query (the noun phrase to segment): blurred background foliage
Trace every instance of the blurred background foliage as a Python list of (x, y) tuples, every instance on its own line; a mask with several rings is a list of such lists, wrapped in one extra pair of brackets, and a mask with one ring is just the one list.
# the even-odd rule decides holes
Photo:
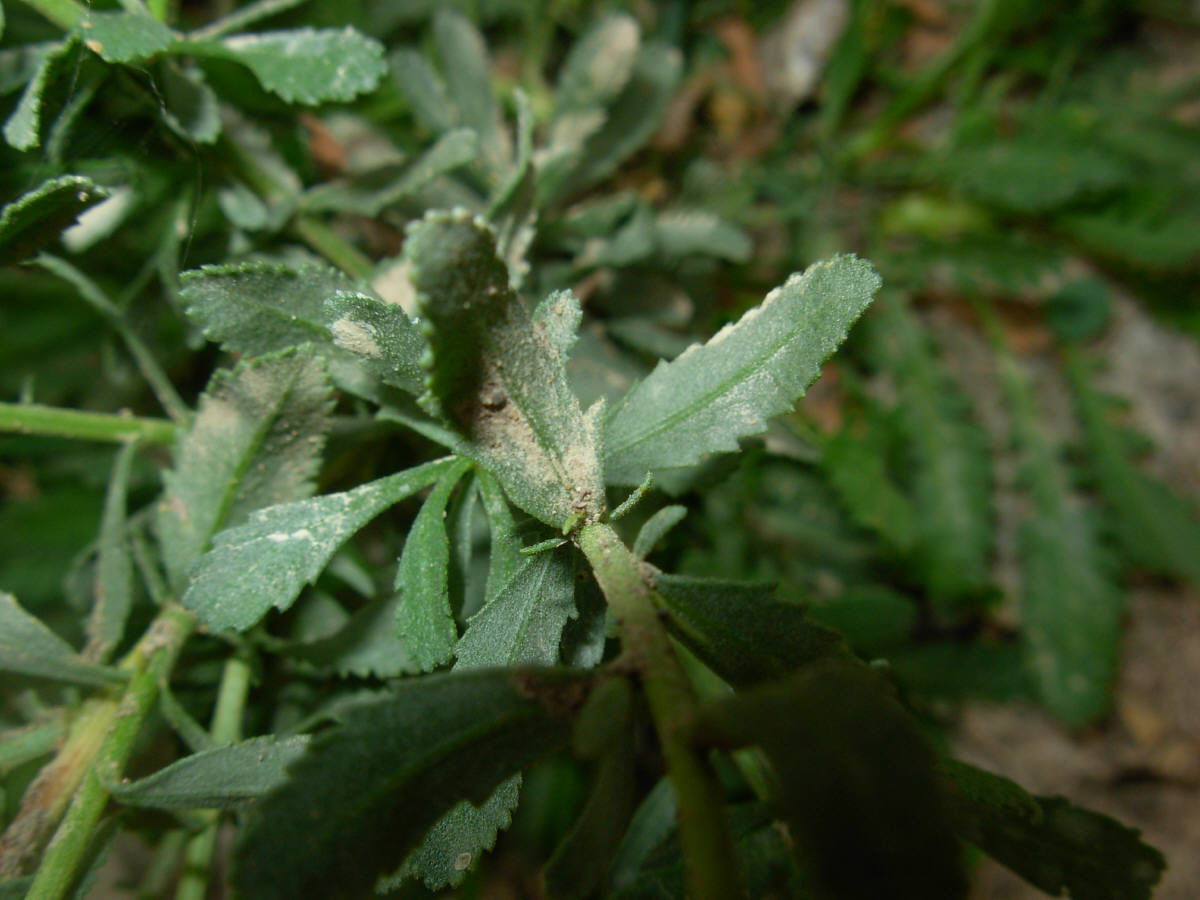
[[(268, 92), (236, 61), (175, 57), (108, 65), (78, 43), (47, 50), (62, 32), (25, 4), (6, 1), (0, 51), (0, 115), (11, 123), (33, 74), (40, 73), (38, 146), (0, 146), (0, 197), (7, 203), (57, 175), (84, 176), (109, 193), (41, 256), (0, 266), (0, 400), (163, 416), (163, 395), (148, 387), (130, 346), (145, 346), (190, 403), (220, 358), (182, 313), (177, 272), (204, 264), (252, 258), (332, 263), (402, 301), (406, 277), (396, 268), (406, 223), (430, 207), (460, 205), (489, 212), (526, 117), (534, 164), (549, 171), (564, 153), (576, 160), (536, 195), (493, 207), (530, 297), (571, 285), (588, 313), (572, 364), (580, 397), (616, 396), (655, 364), (735, 319), (790, 273), (834, 252), (856, 251), (879, 267), (885, 291), (805, 401), (746, 455), (659, 477), (654, 497), (629, 519), (629, 535), (665, 502), (684, 513), (651, 559), (666, 571), (769, 581), (890, 671), (940, 739), (953, 740), (964, 700), (1040, 706), (1079, 740), (1138, 729), (1148, 711), (1123, 705), (1117, 686), (1133, 594), (1148, 584), (1195, 608), (1200, 580), (1200, 353), (1200, 6), (1184, 0), (1089, 0), (1085, 2), (878, 0), (587, 2), (580, 0), (276, 2), (263, 28), (351, 25), (384, 44), (389, 72), (375, 90), (349, 103), (298, 107)], [(0, 433), (0, 569), (3, 588), (70, 639), (79, 639), (112, 447)], [(470, 877), (462, 896), (520, 884), (583, 798), (583, 772), (558, 760), (535, 772), (505, 851)], [(321, 490), (356, 484), (434, 452), (343, 399)], [(571, 120), (554, 100), (568, 52), (605, 13), (628, 13), (641, 31), (608, 36), (592, 61), (620, 72), (598, 128)], [(321, 590), (350, 611), (365, 600), (345, 585), (394, 560), (405, 526), (403, 514), (372, 530)], [(265, 722), (311, 703), (306, 683), (265, 671), (257, 703)], [(1200, 763), (1125, 760), (1117, 775), (1196, 786)], [(472, 109), (447, 100), (474, 71), (492, 79), (495, 108)], [(180, 27), (199, 26), (234, 10), (228, 0), (181, 5)], [(131, 510), (154, 496), (159, 474), (142, 458), (131, 473)], [(1162, 647), (1159, 666), (1194, 672), (1195, 641)], [(7, 817), (33, 768), (0, 766)], [(202, 687), (217, 676), (197, 641), (185, 677)], [(1195, 750), (1200, 729), (1156, 710), (1167, 731)], [(479, 30), (439, 26), (434, 13), (451, 7)], [(0, 717), (12, 725), (30, 713), (6, 694)]]

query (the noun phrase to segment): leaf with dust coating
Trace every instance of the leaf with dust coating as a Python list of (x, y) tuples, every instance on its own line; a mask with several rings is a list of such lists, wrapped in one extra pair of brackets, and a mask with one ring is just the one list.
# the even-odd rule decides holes
[(347, 101), (362, 93), (372, 90), (386, 71), (382, 45), (348, 26), (342, 29), (315, 29), (308, 27), (285, 31), (239, 35), (216, 41), (190, 41), (179, 45), (193, 55), (226, 58), (241, 63), (251, 70), (264, 89), (276, 94), (286, 102), (312, 105), (332, 101)]
[(402, 643), (421, 670), (427, 671), (445, 662), (451, 657), (458, 634), (450, 604), (448, 583), (449, 545), (445, 524), (445, 512), (453, 488), (471, 466), (468, 461), (459, 459), (449, 464), (425, 502), (413, 523), (405, 542), (395, 580), (395, 587), (402, 595), (396, 610), (396, 619)]
[(325, 306), (334, 345), (357, 355), (382, 381), (411, 393), (418, 393), (424, 380), (418, 361), (424, 350), (424, 342), (402, 308), (361, 292), (338, 291), (326, 301)]
[(118, 684), (126, 679), (125, 673), (109, 667), (90, 663), (77, 655), (65, 641), (20, 606), (11, 594), (0, 592), (0, 671), (4, 671), (84, 685), (100, 687)]
[(422, 361), (429, 372), (422, 403), (430, 412), (448, 421), (463, 438), (460, 450), (493, 473), (512, 501), (540, 520), (559, 529), (598, 518), (604, 508), (604, 492), (598, 453), (597, 405), (584, 415), (566, 380), (565, 363), (581, 315), (578, 302), (568, 291), (549, 295), (531, 315), (521, 298), (510, 288), (507, 267), (497, 256), (494, 237), (486, 225), (464, 213), (433, 212), (411, 227), (405, 247), (431, 353)]
[[(362, 394), (362, 362), (384, 382), (414, 394), (422, 389), (418, 361), (425, 345), (412, 323), (399, 307), (389, 304), (336, 270), (319, 266), (290, 267), (258, 262), (206, 267), (184, 273), (180, 292), (189, 316), (200, 323), (206, 337), (221, 344), (225, 349), (254, 357), (311, 341), (329, 359), (332, 375), (340, 387)], [(348, 322), (337, 325), (345, 310), (358, 310)], [(379, 350), (379, 356), (365, 351)]]
[(619, 401), (606, 422), (604, 435), (605, 473), (610, 483), (639, 484), (648, 470), (694, 465), (706, 454), (737, 449), (737, 438), (766, 431), (767, 419), (789, 410), (820, 373), (820, 368), (870, 302), (880, 282), (869, 263), (848, 255), (812, 265), (803, 275), (796, 274), (733, 325), (728, 325), (703, 346), (695, 345), (671, 362), (663, 362)]
[(0, 213), (0, 266), (19, 262), (31, 255), (43, 244), (55, 239), (80, 213), (105, 199), (110, 193), (87, 177), (68, 175), (48, 180), (4, 206)]
[(289, 609), (306, 583), (313, 582), (340, 547), (349, 537), (386, 509), (431, 484), (454, 464), (447, 458), (393, 474), (348, 491), (268, 507), (253, 514), (247, 523), (220, 532), (213, 540), (213, 548), (198, 560), (189, 573), (190, 583), (181, 601), (210, 628), (243, 630), (252, 626), (272, 607)]
[(565, 546), (528, 557), (524, 566), (514, 574), (497, 596), (491, 599), (470, 621), (455, 650), (458, 668), (491, 665), (539, 664), (550, 665), (557, 661), (559, 643), (565, 623), (575, 615), (574, 593), (575, 583), (571, 546)]
[(184, 588), (187, 569), (206, 550), (213, 535), (223, 527), (239, 524), (255, 509), (305, 497), (313, 491), (332, 400), (324, 364), (309, 351), (295, 351), (240, 363), (235, 369), (218, 371), (201, 399), (197, 416), (175, 450), (175, 468), (164, 476), (166, 492), (156, 512), (156, 525), (165, 567), (176, 590)]
[[(236, 852), (234, 883), (239, 895), (264, 900), (289, 900), (296, 897), (358, 897), (367, 895), (379, 876), (394, 870), (433, 824), (461, 799), (482, 803), (504, 779), (569, 741), (571, 703), (544, 704), (537, 699), (542, 692), (585, 699), (585, 686), (561, 674), (539, 671), (480, 670), (403, 680), (386, 696), (352, 705), (343, 712), (344, 724), (317, 735), (308, 753), (289, 768), (287, 782), (252, 806)], [(471, 861), (455, 858), (445, 864), (465, 868)]]
[(312, 739), (308, 734), (282, 738), (262, 736), (228, 746), (212, 748), (181, 759), (150, 775), (132, 782), (117, 782), (106, 786), (111, 794), (124, 803), (135, 806), (177, 810), (196, 809), (243, 809), (286, 781), (286, 767), (303, 755)]
[(169, 27), (148, 15), (140, 12), (115, 11), (111, 12), (89, 12), (79, 24), (78, 32), (87, 47), (107, 62), (137, 62), (159, 54), (168, 49), (175, 40), (175, 35)]

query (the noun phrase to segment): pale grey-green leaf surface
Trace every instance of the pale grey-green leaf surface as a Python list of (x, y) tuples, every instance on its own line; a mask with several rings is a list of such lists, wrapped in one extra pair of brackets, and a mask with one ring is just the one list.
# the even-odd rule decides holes
[(431, 353), (421, 361), (429, 373), (422, 402), (430, 412), (448, 421), (463, 438), (461, 450), (493, 473), (515, 504), (551, 526), (561, 529), (581, 520), (594, 521), (604, 510), (604, 493), (598, 451), (597, 406), (584, 415), (567, 381), (564, 364), (581, 315), (578, 302), (568, 291), (550, 295), (531, 316), (522, 299), (510, 288), (507, 267), (496, 255), (494, 236), (484, 223), (462, 212), (432, 212), (411, 228), (405, 247)]
[(200, 401), (199, 409), (190, 429), (180, 440), (175, 451), (175, 467), (164, 476), (166, 492), (156, 512), (156, 528), (163, 551), (163, 561), (175, 590), (184, 588), (187, 569), (208, 547), (211, 537), (221, 528), (238, 524), (254, 509), (302, 498), (313, 491), (331, 403), (331, 392), (323, 363), (309, 352), (289, 352), (239, 364), (235, 369), (218, 371)]
[(89, 12), (79, 24), (79, 35), (89, 49), (108, 62), (135, 62), (154, 56), (168, 49), (176, 37), (169, 27), (145, 13), (124, 11), (107, 12)]
[(337, 346), (356, 355), (383, 381), (410, 393), (420, 393), (424, 378), (418, 362), (425, 348), (424, 341), (402, 308), (359, 291), (339, 290), (326, 301), (325, 307), (333, 342)]
[(503, 494), (499, 483), (486, 470), (480, 470), (477, 476), (480, 493), (488, 520), (490, 535), (490, 547), (489, 566), (485, 596), (488, 601), (494, 599), (523, 565), (525, 559), (520, 552), (521, 545), (517, 527), (511, 508)]
[(454, 487), (470, 467), (469, 461), (458, 459), (449, 465), (427, 498), (413, 523), (405, 542), (396, 575), (395, 587), (402, 595), (396, 610), (396, 619), (401, 640), (411, 657), (423, 671), (429, 671), (451, 658), (458, 634), (450, 604), (448, 581), (449, 545), (445, 523), (446, 508)]
[(391, 54), (388, 61), (395, 85), (408, 102), (417, 121), (434, 134), (441, 134), (453, 126), (450, 99), (445, 83), (424, 55), (414, 50), (402, 48)]
[(218, 42), (195, 41), (185, 44), (188, 52), (204, 56), (217, 56), (236, 60), (250, 69), (263, 87), (288, 102), (310, 105), (333, 101), (347, 101), (374, 88), (386, 70), (382, 45), (348, 26), (341, 29), (315, 29), (308, 27), (291, 30), (228, 37)]
[(701, 209), (677, 209), (659, 213), (655, 219), (656, 238), (659, 252), (668, 257), (681, 257), (691, 255), (703, 255), (738, 263), (747, 262), (753, 251), (753, 244), (748, 234), (739, 227), (710, 211)]
[(514, 574), (501, 591), (471, 619), (455, 650), (458, 668), (497, 665), (539, 664), (550, 665), (557, 661), (559, 644), (564, 626), (575, 613), (574, 594), (575, 582), (570, 545), (527, 557), (524, 566)]
[(42, 108), (46, 89), (69, 65), (76, 57), (78, 42), (72, 33), (66, 40), (48, 49), (42, 57), (32, 77), (28, 82), (16, 107), (5, 123), (3, 131), (6, 141), (17, 150), (29, 150), (39, 146), (40, 142)]
[[(289, 267), (255, 262), (207, 267), (183, 273), (180, 292), (189, 316), (201, 324), (206, 337), (237, 353), (256, 356), (312, 341), (328, 359), (334, 379), (342, 387), (357, 393), (370, 395), (370, 388), (364, 384), (363, 361), (375, 375), (392, 385), (414, 393), (421, 389), (418, 362), (425, 345), (416, 329), (398, 308), (379, 309), (370, 305), (391, 306), (334, 269), (318, 266)], [(372, 347), (360, 341), (348, 350), (342, 343), (353, 336), (353, 327), (339, 337), (334, 331), (329, 302), (340, 297), (358, 298), (342, 302), (362, 308), (364, 318), (386, 320), (387, 332), (373, 337), (375, 347), (387, 350), (388, 359), (361, 352)]]
[(138, 447), (135, 441), (121, 447), (116, 456), (107, 491), (101, 525), (92, 607), (87, 626), (87, 643), (83, 655), (92, 661), (104, 662), (123, 637), (126, 622), (133, 600), (133, 563), (126, 531), (126, 496), (132, 463)]
[(219, 136), (221, 131), (219, 102), (216, 94), (206, 82), (202, 71), (198, 67), (180, 64), (173, 60), (165, 60), (158, 70), (159, 87), (162, 103), (160, 114), (167, 125), (181, 137), (202, 144), (213, 144)]
[[(394, 870), (443, 814), (463, 798), (481, 804), (504, 779), (569, 741), (569, 709), (540, 703), (544, 690), (562, 696), (563, 676), (531, 671), (483, 670), (402, 680), (387, 696), (353, 705), (342, 714), (345, 724), (316, 736), (309, 752), (289, 768), (289, 780), (252, 807), (236, 853), (235, 884), (241, 895), (259, 900), (289, 900), (296, 897), (359, 897), (367, 895), (379, 876)], [(465, 868), (471, 860), (451, 859), (446, 864)]]
[(451, 8), (443, 6), (434, 16), (433, 35), (441, 62), (447, 91), (457, 123), (475, 131), (479, 138), (481, 156), (493, 174), (506, 170), (511, 162), (511, 149), (504, 137), (497, 104), (494, 97), (487, 48), (482, 35), (469, 20)]
[(129, 805), (174, 810), (210, 808), (232, 810), (245, 808), (286, 780), (286, 768), (302, 756), (312, 740), (310, 735), (286, 737), (267, 736), (250, 739), (236, 744), (208, 749), (183, 758), (150, 775), (132, 782), (116, 782), (106, 786), (116, 798)]
[(725, 327), (703, 346), (695, 345), (671, 362), (663, 362), (616, 405), (604, 428), (605, 475), (611, 483), (638, 484), (649, 470), (693, 465), (708, 453), (737, 450), (737, 438), (765, 431), (768, 419), (790, 409), (820, 372), (820, 365), (844, 339), (851, 325), (864, 312), (880, 282), (869, 263), (849, 255), (812, 265), (803, 275), (797, 273), (736, 323)]
[(31, 255), (43, 244), (55, 239), (82, 212), (106, 198), (109, 192), (88, 178), (74, 175), (64, 175), (47, 181), (4, 206), (0, 213), (0, 265), (18, 262)]
[(97, 687), (107, 686), (125, 680), (125, 675), (118, 670), (88, 662), (76, 654), (69, 644), (21, 607), (11, 594), (0, 591), (0, 670), (25, 675)]
[(182, 602), (212, 629), (243, 629), (255, 624), (272, 606), (282, 609), (290, 607), (306, 583), (314, 581), (340, 546), (365, 524), (386, 509), (434, 482), (452, 465), (451, 459), (432, 462), (370, 482), (350, 491), (268, 507), (253, 514), (246, 524), (221, 531), (213, 541), (213, 548), (198, 560), (190, 572), (189, 585)]

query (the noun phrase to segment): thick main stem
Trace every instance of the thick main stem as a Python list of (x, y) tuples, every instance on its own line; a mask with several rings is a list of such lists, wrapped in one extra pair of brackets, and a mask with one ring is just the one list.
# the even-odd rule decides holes
[(684, 855), (688, 896), (697, 900), (727, 900), (743, 896), (736, 855), (725, 812), (725, 797), (708, 758), (689, 740), (695, 712), (695, 696), (658, 615), (653, 590), (641, 571), (641, 564), (609, 525), (597, 522), (580, 530), (577, 541), (591, 564), (620, 629), (622, 644), (639, 670), (670, 777), (678, 796), (680, 837)]
[(69, 893), (78, 877), (94, 831), (109, 797), (105, 784), (118, 780), (132, 751), (139, 732), (158, 695), (158, 685), (168, 677), (182, 646), (195, 627), (195, 619), (181, 608), (167, 608), (157, 617), (145, 634), (123, 661), (121, 667), (132, 674), (130, 682), (119, 695), (95, 701), (91, 714), (83, 722), (83, 730), (71, 736), (95, 749), (90, 753), (77, 754), (71, 759), (74, 775), (82, 774), (82, 779), (42, 858), (25, 900), (58, 900)]

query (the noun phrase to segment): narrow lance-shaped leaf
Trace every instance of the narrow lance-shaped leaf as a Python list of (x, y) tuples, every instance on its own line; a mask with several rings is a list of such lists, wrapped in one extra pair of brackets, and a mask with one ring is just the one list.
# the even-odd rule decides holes
[(443, 7), (434, 16), (433, 33), (445, 78), (446, 87), (458, 124), (469, 127), (477, 133), (483, 158), (489, 168), (496, 174), (509, 166), (511, 149), (502, 136), (503, 130), (493, 94), (492, 79), (488, 68), (489, 56), (482, 36), (468, 20), (456, 11)]
[(728, 581), (658, 573), (654, 579), (655, 590), (668, 615), (667, 625), (671, 632), (718, 674), (735, 686), (752, 684), (785, 675), (812, 661), (828, 657), (848, 656), (848, 651), (839, 635), (813, 621), (802, 606), (775, 598), (772, 585)]
[(226, 58), (239, 62), (251, 70), (264, 89), (276, 94), (287, 102), (311, 105), (332, 101), (347, 101), (362, 93), (372, 90), (386, 71), (382, 45), (348, 26), (342, 29), (314, 29), (309, 27), (285, 31), (239, 35), (216, 41), (189, 41), (178, 44), (180, 50), (194, 55)]
[(110, 667), (90, 663), (76, 654), (70, 645), (22, 608), (11, 594), (0, 592), (0, 670), (25, 675), (97, 687), (108, 686), (125, 680), (125, 674)]
[(991, 470), (985, 433), (973, 419), (968, 401), (939, 361), (924, 329), (901, 298), (892, 295), (880, 301), (871, 336), (898, 385), (898, 408), (896, 424), (907, 450), (904, 468), (908, 473), (913, 503), (921, 513), (913, 518), (912, 558), (920, 578), (925, 582), (938, 612), (951, 620), (969, 608), (990, 581), (989, 561), (992, 544), (991, 511)]
[(1189, 579), (1200, 591), (1200, 523), (1193, 503), (1143, 471), (1132, 460), (1119, 430), (1108, 418), (1103, 399), (1093, 385), (1083, 357), (1073, 347), (1066, 350), (1066, 371), (1071, 383), (1100, 492), (1111, 510), (1111, 528), (1125, 554), (1137, 565), (1179, 578)]
[(344, 714), (345, 723), (316, 737), (309, 752), (288, 769), (289, 781), (253, 806), (236, 853), (235, 885), (241, 895), (266, 900), (311, 896), (346, 898), (365, 896), (379, 875), (394, 869), (443, 813), (462, 798), (481, 803), (503, 779), (564, 744), (569, 738), (569, 713), (587, 697), (585, 684), (548, 673), (493, 670), (426, 677), (401, 682), (389, 696), (351, 706)]
[(450, 604), (448, 585), (449, 545), (444, 519), (451, 492), (470, 466), (469, 461), (458, 459), (449, 465), (426, 500), (411, 527), (403, 549), (395, 580), (395, 588), (402, 594), (395, 613), (401, 640), (414, 661), (426, 672), (450, 659), (458, 635)]
[(414, 115), (420, 124), (437, 136), (447, 131), (455, 124), (451, 115), (451, 105), (445, 83), (424, 55), (414, 50), (402, 48), (391, 53), (388, 61), (395, 86), (408, 101)]
[(1021, 475), (1032, 501), (1032, 514), (1022, 523), (1018, 538), (1022, 572), (1021, 621), (1028, 662), (1043, 703), (1069, 723), (1079, 725), (1093, 720), (1107, 710), (1116, 669), (1124, 598), (1114, 579), (1113, 562), (1100, 540), (1094, 516), (1069, 489), (1069, 480), (1058, 450), (1040, 427), (1032, 390), (1015, 360), (1002, 347), (998, 353), (1006, 393), (1013, 411), (1013, 423), (1022, 465)]
[(254, 509), (296, 499), (311, 493), (323, 443), (331, 397), (324, 367), (310, 352), (294, 352), (242, 363), (233, 370), (217, 372), (201, 400), (194, 422), (177, 447), (175, 468), (165, 475), (166, 494), (157, 511), (156, 523), (165, 565), (175, 589), (183, 589), (187, 568), (206, 550), (213, 534), (223, 526), (238, 524)]
[(272, 736), (259, 737), (228, 746), (211, 748), (181, 759), (150, 775), (132, 782), (118, 782), (106, 785), (111, 794), (128, 805), (175, 810), (210, 808), (231, 810), (244, 808), (286, 781), (286, 768), (303, 756), (311, 741), (310, 735), (280, 738)]
[(33, 254), (41, 245), (57, 238), (63, 229), (72, 223), (80, 213), (105, 199), (109, 192), (84, 176), (64, 175), (47, 181), (4, 206), (0, 213), (0, 266), (18, 262)]
[(435, 482), (454, 463), (447, 458), (393, 474), (348, 491), (268, 507), (253, 514), (247, 523), (218, 533), (211, 550), (199, 559), (189, 573), (189, 585), (182, 602), (210, 628), (243, 630), (253, 625), (273, 606), (282, 610), (290, 607), (306, 583), (312, 583), (344, 542), (382, 511)]
[(611, 483), (639, 484), (648, 470), (693, 465), (708, 453), (737, 449), (737, 438), (765, 431), (768, 419), (789, 409), (819, 374), (821, 363), (830, 355), (871, 300), (880, 280), (869, 264), (849, 255), (812, 265), (803, 275), (797, 274), (769, 294), (762, 304), (714, 336), (706, 345), (691, 347), (671, 363), (662, 363), (617, 404), (604, 427), (605, 475)]
[(597, 450), (596, 406), (585, 417), (566, 380), (565, 361), (581, 315), (578, 302), (568, 291), (550, 295), (531, 316), (520, 297), (511, 290), (506, 266), (496, 255), (494, 237), (485, 224), (464, 213), (432, 213), (412, 227), (405, 247), (431, 352), (423, 361), (429, 373), (422, 402), (430, 412), (447, 420), (463, 438), (461, 450), (493, 473), (516, 504), (553, 527), (562, 528), (598, 518), (604, 507), (604, 493)]
[(1062, 797), (1033, 797), (1007, 778), (952, 760), (943, 760), (939, 765), (953, 827), (963, 839), (969, 841), (1051, 897), (1068, 896), (1076, 900), (1150, 900), (1167, 863), (1159, 851), (1141, 841), (1139, 832), (1099, 813), (1073, 805)]
[(136, 440), (123, 446), (117, 454), (107, 492), (102, 520), (93, 596), (94, 601), (87, 627), (88, 639), (84, 654), (87, 658), (102, 662), (107, 659), (122, 637), (133, 599), (133, 565), (130, 547), (126, 534), (126, 495), (132, 462), (138, 448)]

